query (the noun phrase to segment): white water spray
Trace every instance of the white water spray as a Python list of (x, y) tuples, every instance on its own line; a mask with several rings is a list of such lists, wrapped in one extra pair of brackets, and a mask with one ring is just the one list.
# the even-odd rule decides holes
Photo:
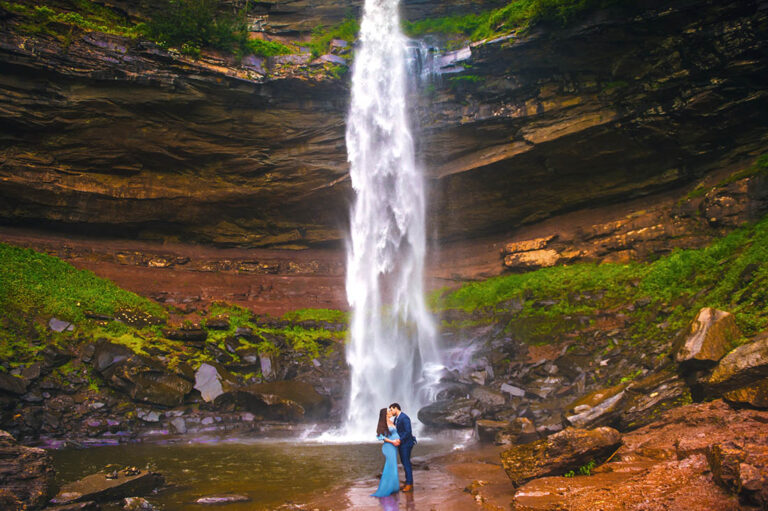
[(436, 330), (424, 300), (425, 216), (425, 186), (423, 177), (415, 161), (414, 146), (408, 115), (407, 95), (408, 83), (408, 41), (401, 32), (397, 0), (366, 0), (353, 70), (351, 103), (347, 124), (346, 140), (352, 185), (357, 195), (351, 211), (351, 232), (348, 246), (346, 292), (352, 311), (347, 359), (351, 369), (350, 396), (343, 437), (347, 439), (371, 439), (374, 434), (379, 409), (397, 400), (416, 423), (417, 409), (431, 399), (430, 390), (441, 366), (436, 341)]

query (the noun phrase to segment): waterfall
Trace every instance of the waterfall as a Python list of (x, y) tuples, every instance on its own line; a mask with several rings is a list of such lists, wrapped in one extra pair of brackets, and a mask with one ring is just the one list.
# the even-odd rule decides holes
[(430, 390), (441, 368), (434, 323), (427, 308), (424, 295), (425, 223), (426, 182), (416, 162), (408, 112), (409, 60), (409, 41), (401, 32), (397, 0), (366, 0), (353, 68), (351, 102), (347, 123), (346, 139), (351, 178), (356, 198), (351, 210), (350, 235), (348, 242), (346, 292), (352, 310), (347, 357), (351, 370), (350, 394), (344, 430), (346, 439), (371, 439), (374, 434), (379, 409), (395, 401), (416, 421), (417, 409), (431, 399)]

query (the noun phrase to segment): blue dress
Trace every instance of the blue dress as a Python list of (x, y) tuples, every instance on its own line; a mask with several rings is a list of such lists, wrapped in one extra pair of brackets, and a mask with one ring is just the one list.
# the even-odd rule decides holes
[[(385, 458), (385, 462), (381, 478), (378, 489), (372, 496), (377, 497), (385, 497), (399, 491), (399, 482), (397, 462), (397, 449), (393, 444), (383, 441), (382, 452)], [(400, 439), (395, 427), (389, 427), (390, 434), (387, 438), (394, 441)], [(377, 438), (382, 441), (385, 437), (380, 434)]]

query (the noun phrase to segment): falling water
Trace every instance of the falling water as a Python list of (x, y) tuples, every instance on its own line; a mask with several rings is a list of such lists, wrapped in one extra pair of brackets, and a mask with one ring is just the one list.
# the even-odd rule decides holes
[(397, 0), (366, 0), (352, 76), (352, 91), (346, 138), (352, 185), (357, 195), (351, 211), (351, 232), (348, 246), (346, 291), (352, 312), (347, 358), (351, 371), (350, 400), (344, 429), (346, 438), (370, 439), (374, 432), (379, 409), (397, 400), (415, 421), (417, 409), (431, 399), (430, 390), (440, 366), (435, 326), (425, 304), (423, 284), (425, 249), (425, 182), (415, 159), (407, 105), (409, 41), (401, 32)]

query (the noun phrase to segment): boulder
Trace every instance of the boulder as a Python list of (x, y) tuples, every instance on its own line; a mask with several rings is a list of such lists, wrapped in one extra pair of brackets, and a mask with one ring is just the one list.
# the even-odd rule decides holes
[(203, 342), (207, 339), (208, 335), (206, 330), (199, 328), (182, 328), (180, 329), (163, 329), (162, 332), (165, 337), (171, 340), (176, 340), (185, 342), (198, 343)]
[(509, 426), (509, 423), (504, 421), (499, 421), (480, 419), (475, 422), (475, 435), (481, 443), (492, 443), (495, 439), (497, 434)]
[(96, 347), (93, 358), (94, 368), (99, 371), (109, 385), (130, 395), (135, 401), (172, 407), (181, 404), (184, 398), (192, 389), (192, 383), (187, 379), (168, 371), (157, 362), (147, 357), (136, 354), (127, 347), (105, 342), (99, 342)]
[(688, 334), (675, 355), (675, 359), (685, 370), (693, 370), (712, 367), (729, 351), (732, 344), (741, 335), (733, 316), (727, 312), (707, 307), (701, 309), (695, 320), (690, 325)]
[(27, 387), (27, 382), (23, 378), (5, 373), (0, 373), (0, 392), (4, 392), (17, 395), (22, 395), (26, 393)]
[(236, 379), (223, 367), (214, 363), (202, 363), (195, 374), (195, 381), (194, 388), (200, 392), (204, 401), (211, 402), (224, 393), (233, 390), (237, 385)]
[(625, 394), (628, 383), (622, 383), (609, 388), (596, 390), (575, 401), (568, 406), (565, 418), (568, 423), (574, 427), (585, 428), (613, 424), (616, 420), (621, 412), (621, 401)]
[(757, 408), (768, 408), (768, 377), (750, 384), (741, 388), (726, 392), (723, 395), (724, 399), (731, 403), (742, 405), (748, 405)]
[(488, 387), (476, 386), (470, 391), (470, 396), (478, 401), (487, 408), (494, 408), (503, 407), (506, 403), (506, 399), (505, 395)]
[(327, 396), (320, 394), (311, 384), (304, 382), (292, 380), (293, 381), (281, 381), (257, 384), (251, 385), (247, 387), (248, 392), (259, 394), (270, 394), (296, 403), (302, 407), (307, 418), (327, 418), (331, 408), (331, 403)]
[(501, 385), (501, 391), (507, 393), (513, 397), (525, 397), (525, 390), (516, 386), (509, 384), (505, 383)]
[(26, 447), (18, 445), (13, 436), (4, 431), (0, 431), (0, 509), (34, 509), (42, 507), (47, 501), (53, 490), (55, 474), (50, 457), (43, 449)]
[(128, 497), (123, 500), (123, 510), (128, 511), (155, 511), (158, 509), (145, 499), (141, 497)]
[(668, 409), (690, 403), (692, 398), (689, 388), (679, 375), (671, 367), (651, 374), (633, 382), (628, 386), (620, 407), (617, 427), (622, 431), (632, 430), (650, 423), (658, 418), (662, 412)]
[(768, 446), (764, 443), (746, 443), (724, 442), (711, 445), (707, 450), (707, 459), (715, 482), (730, 491), (739, 495), (741, 500), (764, 509), (768, 509)]
[(518, 417), (512, 421), (503, 429), (496, 434), (493, 442), (497, 445), (509, 445), (519, 443), (528, 443), (538, 439), (538, 434), (535, 425), (530, 419), (523, 417)]
[(54, 317), (49, 320), (48, 325), (51, 330), (55, 332), (59, 332), (70, 331), (74, 330), (74, 325), (71, 323)]
[(504, 469), (512, 483), (516, 487), (532, 479), (550, 475), (562, 475), (570, 470), (574, 470), (590, 461), (606, 457), (613, 453), (621, 444), (621, 437), (618, 431), (612, 428), (602, 427), (590, 430), (569, 428), (543, 439), (526, 444), (515, 446), (501, 453), (501, 458)]
[(199, 498), (195, 500), (195, 504), (202, 505), (222, 505), (236, 503), (250, 502), (251, 498), (243, 495), (231, 494), (219, 494), (215, 495), (210, 495)]
[(516, 270), (533, 270), (553, 266), (560, 261), (561, 256), (557, 251), (550, 249), (544, 249), (514, 253), (504, 256), (504, 264), (506, 268)]
[(420, 409), (417, 415), (419, 420), (426, 425), (437, 427), (449, 427), (468, 428), (472, 427), (476, 418), (481, 414), (477, 407), (478, 403), (476, 399), (460, 398), (450, 400), (438, 401)]
[(714, 369), (706, 382), (706, 387), (715, 392), (723, 392), (740, 388), (754, 383), (758, 380), (768, 378), (768, 331), (757, 337), (754, 341), (736, 348), (723, 357)]
[(250, 412), (267, 420), (294, 422), (302, 421), (305, 417), (305, 411), (303, 407), (294, 401), (277, 395), (259, 392), (251, 387), (246, 387), (221, 394), (214, 400), (214, 406), (219, 409)]
[(225, 317), (217, 317), (209, 319), (205, 322), (205, 328), (212, 330), (228, 330), (230, 327), (230, 323), (229, 318)]
[(127, 475), (122, 472), (116, 472), (117, 477), (108, 479), (105, 474), (101, 473), (92, 474), (80, 480), (62, 486), (58, 494), (51, 500), (51, 504), (62, 505), (78, 502), (92, 501), (101, 502), (113, 501), (129, 497), (142, 496), (163, 485), (164, 481), (161, 475), (146, 470), (142, 470), (133, 475)]

